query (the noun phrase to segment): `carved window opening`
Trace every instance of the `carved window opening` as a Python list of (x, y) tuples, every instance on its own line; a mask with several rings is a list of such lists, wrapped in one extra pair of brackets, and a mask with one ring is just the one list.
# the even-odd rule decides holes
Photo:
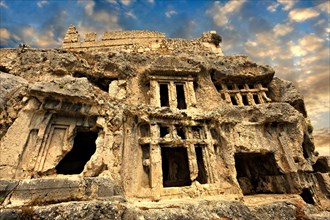
[(267, 179), (277, 175), (281, 175), (281, 174), (276, 164), (275, 158), (273, 153), (262, 154), (260, 153), (235, 153), (235, 165), (237, 173), (237, 178), (244, 195), (256, 194), (261, 193), (282, 193), (280, 192), (269, 192), (267, 188), (263, 188), (259, 186), (268, 185)]
[(235, 97), (235, 95), (231, 95), (230, 97), (232, 105), (233, 104), (234, 105), (238, 105), (237, 101)]
[(177, 84), (174, 86), (176, 86), (177, 102), (177, 108), (180, 109), (186, 109), (187, 107), (185, 97), (184, 89), (184, 85), (182, 84)]
[(177, 135), (182, 139), (184, 139), (182, 140), (186, 139), (186, 136), (184, 127), (179, 125), (175, 125), (176, 131), (177, 131)]
[(91, 156), (95, 153), (96, 149), (96, 144), (95, 142), (97, 138), (98, 134), (97, 132), (82, 130), (78, 129), (78, 130), (74, 139), (74, 143), (72, 148), (59, 163), (56, 167), (57, 174), (80, 174), (83, 170), (86, 163), (90, 160)]
[(200, 183), (202, 184), (206, 184), (208, 179), (207, 174), (205, 167), (203, 156), (203, 147), (199, 145), (196, 145), (195, 148), (196, 157), (198, 168), (198, 175), (196, 180)]
[(166, 136), (166, 135), (170, 133), (170, 128), (167, 126), (160, 125), (159, 127), (160, 131), (160, 137), (162, 138)]
[(163, 83), (159, 85), (160, 91), (160, 101), (161, 107), (167, 107), (171, 106), (169, 104), (169, 93), (168, 84)]
[(222, 100), (223, 98), (228, 103), (234, 105), (246, 106), (248, 105), (261, 104), (266, 103), (271, 101), (267, 96), (268, 88), (261, 84), (262, 83), (250, 84), (229, 84), (227, 85), (222, 83), (218, 83), (216, 87), (221, 95)]
[(238, 89), (243, 90), (244, 88), (245, 90), (244, 85), (240, 84), (236, 86), (238, 86)]
[(173, 187), (190, 186), (191, 184), (189, 166), (187, 150), (185, 147), (171, 147), (161, 146), (162, 167), (163, 177), (163, 187)]
[(196, 139), (203, 139), (205, 138), (205, 134), (202, 126), (192, 126), (192, 130), (193, 138)]
[(153, 95), (150, 95), (150, 104), (155, 106), (162, 107), (170, 107), (171, 109), (175, 109), (184, 110), (196, 105), (195, 91), (197, 83), (195, 82), (193, 77), (189, 76), (175, 75), (150, 75), (150, 93)]
[(255, 104), (260, 104), (260, 102), (259, 98), (257, 94), (253, 94), (253, 97)]
[(249, 105), (248, 99), (246, 94), (243, 94), (242, 97), (242, 101), (244, 105)]

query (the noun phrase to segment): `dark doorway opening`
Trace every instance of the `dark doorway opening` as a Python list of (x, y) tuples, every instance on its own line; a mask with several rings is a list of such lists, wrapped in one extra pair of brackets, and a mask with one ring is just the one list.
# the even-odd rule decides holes
[(77, 131), (76, 135), (74, 139), (74, 143), (71, 151), (66, 154), (65, 156), (59, 163), (56, 167), (57, 174), (80, 174), (83, 170), (86, 163), (90, 160), (91, 156), (95, 153), (96, 149), (96, 145), (95, 142), (97, 138), (98, 134), (97, 132), (87, 131)]
[(177, 108), (180, 109), (186, 109), (187, 106), (186, 105), (184, 90), (184, 85), (182, 84), (176, 84), (177, 101)]
[(196, 180), (200, 183), (202, 184), (206, 184), (207, 182), (207, 173), (206, 171), (204, 162), (203, 157), (203, 151), (202, 146), (196, 146), (195, 149), (196, 156), (198, 168), (198, 176)]
[(161, 147), (162, 162), (163, 180), (163, 186), (166, 187), (174, 187), (187, 186), (191, 185), (189, 166), (188, 159), (187, 149), (183, 147)]
[(283, 192), (269, 191), (272, 189), (265, 187), (272, 183), (268, 183), (269, 179), (273, 176), (281, 175), (281, 174), (276, 164), (275, 158), (273, 153), (262, 154), (260, 153), (235, 153), (235, 165), (237, 173), (237, 178), (244, 195), (254, 194), (261, 193), (281, 193)]
[(169, 106), (169, 95), (168, 84), (160, 84), (160, 97), (161, 107), (167, 106), (168, 108)]
[(313, 204), (315, 204), (311, 190), (307, 188), (304, 188), (301, 194), (300, 195), (306, 203), (311, 204), (315, 205)]

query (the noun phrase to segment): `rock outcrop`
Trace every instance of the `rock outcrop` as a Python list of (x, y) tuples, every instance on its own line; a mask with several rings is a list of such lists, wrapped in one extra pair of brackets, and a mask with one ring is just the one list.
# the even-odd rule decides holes
[(204, 33), (199, 40), (169, 39), (159, 32), (141, 31), (106, 33), (101, 42), (97, 42), (95, 34), (88, 34), (82, 43), (76, 29), (71, 26), (63, 42), (63, 49), (40, 49), (24, 48), (0, 50), (0, 190), (1, 218), (43, 218), (72, 219), (78, 218), (141, 219), (250, 219), (325, 219), (330, 210), (330, 194), (329, 157), (319, 157), (314, 150), (312, 130), (304, 105), (303, 98), (291, 83), (275, 77), (272, 67), (259, 65), (244, 56), (223, 56), (220, 46), (221, 37), (214, 32)]

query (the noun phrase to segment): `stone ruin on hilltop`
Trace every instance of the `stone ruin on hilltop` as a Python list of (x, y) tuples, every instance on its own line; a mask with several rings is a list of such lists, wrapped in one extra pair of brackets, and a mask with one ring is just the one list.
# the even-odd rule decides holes
[[(0, 203), (4, 209), (0, 212), (5, 216), (14, 208), (74, 201), (109, 200), (120, 197), (133, 201), (137, 199), (159, 201), (166, 199), (205, 198), (212, 196), (221, 200), (232, 198), (243, 201), (247, 195), (272, 194), (292, 195), (318, 207), (321, 211), (329, 209), (330, 188), (329, 157), (318, 157), (314, 149), (312, 130), (301, 95), (290, 82), (274, 77), (275, 72), (271, 67), (256, 64), (244, 56), (225, 56), (220, 48), (221, 37), (214, 32), (203, 33), (200, 39), (169, 39), (162, 33), (151, 31), (130, 31), (106, 32), (99, 41), (95, 33), (89, 33), (82, 42), (75, 26), (70, 26), (64, 39), (62, 49), (35, 49), (31, 48), (1, 49), (0, 56), (0, 139)], [(248, 207), (248, 213), (253, 214), (254, 208)], [(231, 217), (219, 212), (218, 216)]]

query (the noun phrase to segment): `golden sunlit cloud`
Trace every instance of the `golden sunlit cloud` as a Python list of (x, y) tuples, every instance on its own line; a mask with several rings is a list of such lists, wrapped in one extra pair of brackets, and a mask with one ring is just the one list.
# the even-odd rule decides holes
[(10, 38), (10, 32), (5, 28), (0, 28), (0, 37), (1, 39), (5, 39), (6, 40)]
[(311, 8), (305, 8), (303, 9), (294, 9), (289, 12), (289, 18), (293, 21), (298, 22), (302, 22), (309, 19), (319, 16), (319, 12)]
[(330, 156), (330, 128), (324, 128), (322, 129), (321, 129), (314, 131), (314, 140), (316, 149), (319, 153), (322, 156)]
[(214, 23), (218, 26), (224, 26), (228, 24), (229, 23), (229, 19), (228, 17), (233, 13), (239, 10), (245, 2), (247, 0), (242, 0), (240, 1), (230, 1), (228, 2), (224, 5), (223, 6), (221, 5), (217, 2), (214, 3), (213, 6), (207, 13), (212, 14), (213, 16)]
[(293, 31), (293, 27), (291, 25), (287, 24), (279, 24), (275, 25), (275, 26), (273, 30), (275, 34), (275, 35), (282, 36), (286, 35), (291, 32)]

